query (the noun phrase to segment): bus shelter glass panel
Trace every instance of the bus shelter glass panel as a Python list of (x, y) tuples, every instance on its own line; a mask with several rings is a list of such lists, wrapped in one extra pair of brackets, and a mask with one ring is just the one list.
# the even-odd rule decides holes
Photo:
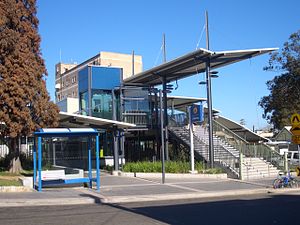
[[(65, 174), (79, 174), (79, 170), (88, 170), (88, 154), (89, 144), (88, 137), (67, 137), (51, 138), (45, 137), (47, 138), (42, 138), (42, 170), (54, 170), (61, 169), (65, 170)], [(92, 168), (95, 168), (95, 151), (91, 151), (92, 161)], [(90, 148), (95, 150), (95, 138), (90, 138)]]

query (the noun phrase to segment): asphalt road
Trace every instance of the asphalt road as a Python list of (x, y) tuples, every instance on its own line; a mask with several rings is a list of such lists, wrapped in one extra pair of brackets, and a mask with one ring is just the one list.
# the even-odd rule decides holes
[(105, 224), (109, 225), (114, 224), (128, 224), (132, 225), (151, 224), (192, 224), (219, 225), (223, 224), (238, 225), (279, 225), (300, 224), (298, 213), (300, 205), (300, 195), (297, 190), (296, 193), (248, 196), (235, 196), (237, 197), (186, 200), (174, 201), (151, 202), (124, 204), (105, 204), (85, 205), (63, 206), (25, 207), (14, 207), (0, 208), (0, 225), (10, 225), (53, 224), (66, 225), (71, 224), (98, 225)]

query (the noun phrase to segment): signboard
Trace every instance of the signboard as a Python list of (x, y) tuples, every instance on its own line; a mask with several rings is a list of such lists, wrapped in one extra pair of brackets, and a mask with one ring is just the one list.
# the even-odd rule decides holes
[(191, 107), (190, 111), (191, 115), (191, 122), (194, 123), (199, 122), (203, 122), (204, 119), (203, 106), (202, 104), (199, 105), (193, 104)]
[(292, 142), (295, 144), (300, 144), (300, 135), (293, 135), (292, 138)]
[(291, 124), (292, 126), (296, 125), (300, 125), (300, 115), (297, 113), (296, 113), (292, 115), (291, 118)]
[(291, 122), (292, 128), (290, 130), (292, 134), (292, 142), (295, 144), (300, 144), (300, 115), (297, 113), (296, 113), (291, 116)]

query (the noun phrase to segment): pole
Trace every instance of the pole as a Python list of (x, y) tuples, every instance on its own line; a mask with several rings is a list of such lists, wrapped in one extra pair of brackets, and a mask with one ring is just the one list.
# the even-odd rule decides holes
[(287, 156), (287, 152), (284, 152), (284, 169), (285, 175), (288, 171), (288, 163)]
[(36, 164), (36, 138), (34, 135), (34, 139), (33, 154), (33, 187), (35, 190), (36, 186), (36, 177), (37, 173)]
[(165, 154), (166, 160), (169, 160), (168, 145), (168, 120), (167, 103), (167, 83), (165, 75), (163, 78), (163, 99), (164, 115), (164, 123), (165, 139)]
[(55, 141), (52, 141), (53, 151), (53, 165), (56, 166), (56, 150)]
[(91, 156), (92, 158), (91, 151), (91, 139), (92, 138), (88, 137), (88, 161), (89, 177), (89, 188), (92, 188), (92, 160)]
[(166, 183), (165, 182), (165, 157), (164, 153), (165, 149), (164, 150), (165, 145), (164, 140), (164, 121), (162, 109), (163, 109), (162, 96), (162, 92), (160, 89), (159, 93), (160, 101), (160, 115), (161, 131), (161, 153), (162, 169), (162, 184)]
[(208, 20), (208, 13), (206, 10), (205, 14), (206, 22), (206, 47), (208, 51), (210, 47), (209, 44), (209, 35)]
[(116, 139), (118, 139), (117, 135), (118, 137), (118, 132), (116, 127), (115, 126), (113, 132), (114, 148), (114, 170), (117, 171), (119, 170), (119, 157), (118, 140)]
[(300, 145), (298, 145), (298, 165), (300, 168)]
[[(207, 90), (207, 94), (208, 114), (208, 119), (209, 139), (209, 153), (210, 167), (213, 168), (214, 166), (214, 155), (213, 136), (212, 117), (212, 100), (211, 85), (210, 66), (210, 58), (208, 58), (206, 64), (206, 78)], [(208, 51), (209, 49), (209, 38), (208, 19), (208, 13), (206, 10), (206, 45)]]
[(191, 115), (191, 107), (189, 107), (189, 120), (190, 124), (189, 122), (190, 139), (190, 155), (191, 169), (191, 173), (194, 173), (195, 172), (194, 165), (194, 145), (193, 130), (193, 125)]
[(41, 192), (42, 190), (42, 179), (41, 175), (42, 167), (42, 138), (40, 137), (38, 137), (38, 191)]
[(166, 46), (165, 37), (165, 33), (163, 33), (163, 61), (165, 64), (166, 60)]
[[(165, 134), (165, 150), (166, 160), (169, 160), (168, 143), (168, 122), (167, 105), (167, 95), (166, 84), (167, 86), (166, 76), (164, 76), (163, 79), (163, 83), (164, 101), (164, 120), (165, 126), (164, 124)], [(165, 33), (163, 33), (163, 63), (166, 63), (166, 42)]]
[(99, 152), (99, 134), (97, 134), (96, 137), (96, 172), (97, 180), (96, 178), (97, 185), (97, 189), (99, 192), (100, 188), (100, 167)]

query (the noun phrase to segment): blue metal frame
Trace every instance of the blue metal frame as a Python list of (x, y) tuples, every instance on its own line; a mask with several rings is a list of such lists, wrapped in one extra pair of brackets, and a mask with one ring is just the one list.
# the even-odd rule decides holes
[(33, 153), (33, 167), (34, 171), (33, 176), (33, 187), (35, 190), (36, 175), (36, 139), (34, 136), (34, 140)]
[[(33, 176), (33, 188), (37, 189), (41, 193), (43, 184), (64, 184), (85, 183), (85, 182), (89, 183), (89, 187), (92, 188), (92, 181), (95, 181), (97, 184), (97, 190), (100, 191), (100, 171), (99, 148), (99, 132), (95, 129), (86, 130), (88, 129), (82, 129), (82, 131), (79, 129), (74, 130), (62, 128), (63, 129), (56, 128), (50, 129), (45, 130), (41, 129), (34, 133), (35, 137), (34, 139), (33, 156), (33, 167), (34, 171)], [(42, 169), (42, 137), (73, 137), (75, 136), (88, 137), (88, 158), (89, 178), (64, 179), (66, 180), (61, 179), (57, 180), (46, 181), (42, 181), (41, 173)], [(92, 169), (91, 148), (91, 137), (96, 137), (96, 178), (92, 178)], [(37, 172), (36, 157), (36, 136), (38, 139), (38, 170)], [(38, 187), (36, 184), (36, 175), (38, 171)]]

